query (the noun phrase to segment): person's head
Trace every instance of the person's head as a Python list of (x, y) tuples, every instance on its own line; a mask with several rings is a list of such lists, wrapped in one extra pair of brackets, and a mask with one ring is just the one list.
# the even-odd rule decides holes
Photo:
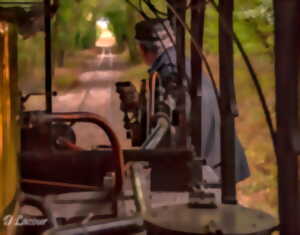
[(144, 62), (148, 65), (152, 65), (156, 59), (159, 55), (159, 48), (151, 43), (139, 42), (139, 45), (140, 53), (142, 57)]
[(151, 20), (147, 20), (137, 23), (135, 29), (136, 34), (135, 37), (139, 44), (139, 48), (143, 59), (146, 64), (151, 65), (162, 52), (166, 49), (175, 45), (173, 43), (175, 40), (175, 36), (169, 21), (160, 19), (153, 19)]

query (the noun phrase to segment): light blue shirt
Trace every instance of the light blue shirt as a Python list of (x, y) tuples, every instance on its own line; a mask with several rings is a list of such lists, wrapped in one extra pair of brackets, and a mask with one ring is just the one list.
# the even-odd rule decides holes
[[(202, 81), (202, 108), (201, 106), (202, 114), (202, 139), (201, 143), (202, 145), (202, 155), (206, 160), (208, 165), (214, 169), (219, 177), (221, 171), (220, 167), (221, 157), (220, 128), (221, 124), (220, 113), (215, 92), (211, 81), (205, 76), (203, 76)], [(176, 49), (173, 47), (169, 48), (158, 57), (149, 70), (148, 73), (158, 72), (162, 78), (168, 76), (168, 73), (173, 73), (177, 71), (176, 62)], [(250, 176), (250, 172), (244, 150), (240, 142), (236, 136), (235, 147), (236, 171), (236, 180), (240, 181)], [(190, 81), (191, 67), (189, 61), (187, 61), (186, 68), (188, 78)]]

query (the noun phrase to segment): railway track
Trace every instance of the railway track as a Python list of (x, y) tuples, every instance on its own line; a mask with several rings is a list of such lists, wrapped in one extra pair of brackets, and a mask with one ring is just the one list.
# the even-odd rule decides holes
[[(129, 142), (126, 138), (126, 134), (122, 123), (123, 115), (119, 109), (120, 105), (119, 97), (115, 91), (115, 84), (119, 79), (121, 71), (115, 69), (115, 66), (118, 56), (112, 53), (111, 48), (104, 48), (102, 52), (95, 57), (94, 61), (92, 61), (94, 69), (88, 72), (86, 72), (80, 75), (79, 79), (80, 85), (63, 94), (61, 94), (54, 98), (54, 112), (72, 112), (76, 111), (87, 112), (92, 112), (102, 116), (108, 120), (116, 131), (124, 147), (130, 147)], [(95, 131), (93, 125), (81, 124), (77, 124), (73, 126), (76, 133), (78, 145), (85, 148), (90, 149), (98, 145), (104, 145), (108, 144), (108, 141), (103, 133), (102, 135)]]

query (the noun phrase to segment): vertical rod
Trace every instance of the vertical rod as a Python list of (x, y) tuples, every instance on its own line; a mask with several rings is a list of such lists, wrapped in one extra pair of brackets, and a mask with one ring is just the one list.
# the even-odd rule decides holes
[(51, 0), (44, 0), (44, 14), (45, 34), (45, 77), (46, 105), (46, 112), (51, 113), (52, 111), (52, 52), (51, 31)]
[[(183, 79), (185, 76), (185, 68), (186, 70), (185, 63), (185, 30), (184, 28), (178, 19), (176, 21), (176, 42), (177, 60), (177, 65), (178, 73), (179, 77)], [(185, 22), (186, 14), (185, 8), (186, 6), (186, 0), (178, 0), (173, 2), (173, 4), (176, 4), (176, 10), (183, 22)]]
[[(176, 18), (175, 22), (175, 26), (174, 26), (176, 34), (176, 54), (177, 70), (178, 76), (182, 84), (180, 85), (184, 86), (186, 70), (185, 46), (185, 30), (179, 19)], [(178, 130), (178, 145), (184, 147), (188, 146), (188, 128), (186, 108), (186, 97), (182, 97), (181, 103), (179, 104), (180, 114), (180, 124)], [(176, 10), (176, 12), (182, 21), (185, 22), (186, 14), (186, 0), (168, 0), (171, 4)]]
[[(201, 94), (202, 80), (202, 60), (198, 52), (193, 43), (191, 43), (191, 73), (192, 77), (191, 84), (191, 99), (192, 103), (191, 122), (191, 131), (192, 143), (195, 148), (196, 152), (198, 156), (202, 156), (202, 145), (201, 147), (202, 139), (202, 102)], [(203, 48), (204, 25), (205, 19), (205, 0), (192, 0), (191, 4), (195, 7), (193, 7), (191, 13), (191, 26), (192, 36), (201, 49)]]
[(275, 20), (275, 64), (276, 86), (276, 118), (277, 122), (276, 149), (278, 169), (279, 199), (280, 229), (281, 233), (285, 235), (300, 234), (300, 229), (298, 225), (300, 219), (298, 210), (299, 206), (299, 201), (298, 194), (299, 186), (297, 181), (298, 175), (297, 170), (297, 155), (293, 147), (293, 135), (297, 130), (297, 98), (297, 90), (298, 84), (297, 77), (298, 63), (297, 52), (299, 35), (297, 35), (300, 3), (296, 0), (288, 0), (284, 1), (278, 0), (274, 0)]
[[(170, 21), (172, 28), (173, 26), (173, 22), (174, 16), (171, 10), (167, 7), (167, 12), (168, 18)], [(168, 3), (172, 4), (172, 0), (166, 0)]]
[(219, 45), (220, 55), (219, 59), (220, 67), (220, 81), (221, 103), (220, 102), (221, 110), (221, 149), (222, 171), (222, 202), (226, 204), (236, 204), (236, 197), (235, 154), (235, 125), (234, 121), (235, 111), (234, 78), (234, 73), (233, 40), (232, 36), (233, 26), (233, 0), (220, 0), (219, 3), (220, 14), (219, 19)]

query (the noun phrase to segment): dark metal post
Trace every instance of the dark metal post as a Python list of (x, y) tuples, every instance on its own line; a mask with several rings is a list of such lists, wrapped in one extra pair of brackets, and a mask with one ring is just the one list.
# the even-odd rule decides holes
[[(191, 117), (191, 131), (192, 143), (196, 151), (198, 156), (202, 156), (202, 148), (201, 144), (202, 134), (202, 125), (201, 127), (202, 121), (202, 107), (201, 100), (202, 102), (201, 94), (197, 92), (201, 91), (202, 79), (202, 61), (201, 57), (198, 52), (193, 43), (191, 43), (191, 73), (192, 71), (191, 90), (192, 110)], [(191, 27), (192, 35), (195, 39), (200, 48), (202, 49), (203, 45), (205, 9), (205, 4), (206, 4), (205, 0), (192, 0), (191, 4), (193, 7), (191, 13)]]
[[(169, 18), (172, 27), (174, 27), (174, 23), (175, 19), (173, 12), (168, 8), (167, 7), (168, 20)], [(170, 4), (172, 4), (172, 0), (168, 0), (166, 1)]]
[(236, 187), (235, 164), (235, 128), (234, 117), (236, 111), (234, 89), (234, 73), (233, 40), (231, 32), (233, 31), (233, 0), (220, 0), (219, 3), (220, 14), (219, 23), (219, 31), (220, 71), (221, 111), (221, 143), (222, 175), (222, 202), (226, 204), (232, 204), (236, 203)]
[[(182, 81), (185, 76), (186, 71), (184, 70), (186, 69), (185, 62), (185, 30), (184, 28), (178, 19), (176, 21), (176, 41), (177, 61), (178, 73)], [(184, 22), (185, 22), (186, 12), (185, 7), (186, 9), (186, 0), (177, 0), (172, 2), (175, 4), (175, 8), (178, 15), (182, 20)]]
[[(185, 30), (183, 26), (178, 18), (185, 22), (186, 14), (186, 0), (169, 0), (170, 5), (174, 6), (177, 15), (175, 23), (176, 41), (176, 52), (177, 70), (178, 76), (183, 86), (184, 86), (184, 82), (186, 75), (186, 69), (185, 46)], [(182, 97), (179, 105), (180, 113), (180, 123), (177, 136), (179, 146), (186, 147), (188, 144), (188, 128), (186, 108), (186, 97)]]
[(52, 53), (51, 32), (51, 0), (44, 0), (44, 9), (45, 39), (45, 77), (46, 105), (46, 112), (52, 113)]
[(297, 126), (298, 112), (297, 101), (298, 74), (299, 65), (297, 51), (299, 47), (298, 23), (300, 6), (299, 0), (288, 0), (284, 1), (278, 0), (274, 0), (275, 20), (275, 62), (276, 84), (276, 118), (277, 122), (276, 149), (278, 165), (279, 200), (280, 228), (281, 234), (287, 235), (300, 234), (299, 221), (300, 221), (299, 202), (300, 198), (298, 196), (300, 186), (297, 181), (298, 176), (297, 169), (298, 171), (297, 155), (295, 145), (299, 145), (299, 141), (295, 143), (295, 134), (299, 130)]

